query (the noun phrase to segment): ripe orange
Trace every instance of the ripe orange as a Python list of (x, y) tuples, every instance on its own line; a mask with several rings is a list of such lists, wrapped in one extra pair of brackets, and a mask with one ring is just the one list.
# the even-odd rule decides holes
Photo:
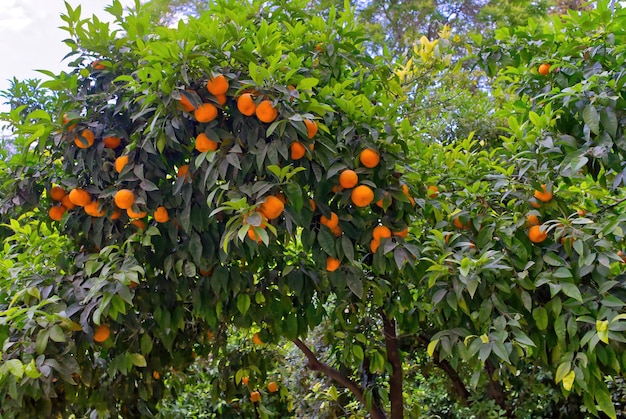
[(117, 207), (121, 209), (127, 209), (131, 207), (135, 201), (135, 197), (133, 191), (126, 189), (122, 189), (117, 191), (114, 197), (114, 201)]
[(67, 210), (71, 210), (75, 208), (76, 206), (75, 204), (71, 202), (69, 195), (65, 195), (61, 201), (62, 206), (66, 208)]
[(255, 112), (258, 119), (262, 122), (266, 123), (270, 123), (274, 121), (278, 116), (278, 112), (276, 108), (272, 104), (271, 100), (263, 100), (258, 105)]
[(338, 225), (331, 229), (331, 230), (335, 237), (340, 237), (343, 233), (343, 231), (340, 226), (339, 227)]
[(278, 384), (275, 382), (273, 381), (268, 384), (268, 391), (271, 393), (277, 392), (278, 390)]
[(340, 186), (346, 189), (352, 188), (358, 184), (358, 176), (356, 172), (352, 170), (348, 169), (342, 172), (339, 177), (339, 182)]
[(254, 334), (252, 340), (255, 345), (262, 345), (263, 343), (263, 342), (260, 338), (259, 334), (258, 332)]
[(216, 106), (210, 103), (203, 103), (194, 111), (194, 115), (197, 121), (202, 123), (206, 123), (211, 121), (215, 119), (218, 114), (218, 110)]
[(578, 216), (582, 217), (586, 215), (587, 213), (587, 211), (582, 209), (581, 209), (577, 210), (577, 212)]
[(66, 193), (66, 192), (62, 187), (58, 186), (53, 186), (50, 190), (49, 194), (52, 200), (56, 201), (60, 201), (65, 197)]
[(92, 131), (88, 129), (84, 129), (74, 137), (74, 142), (76, 146), (83, 149), (91, 147), (94, 143), (95, 136)]
[(466, 224), (464, 224), (460, 218), (461, 217), (455, 217), (453, 221), (454, 226), (460, 229), (468, 229), (470, 226)]
[(93, 201), (88, 204), (84, 206), (84, 211), (89, 215), (97, 218), (102, 217), (105, 215), (105, 211), (99, 210), (99, 205), (97, 201)]
[(370, 243), (370, 248), (372, 253), (376, 253), (376, 252), (380, 245), (380, 241), (377, 239), (373, 239)]
[(430, 185), (427, 189), (427, 193), (428, 197), (432, 198), (436, 198), (438, 195), (438, 187), (434, 185)]
[(550, 64), (546, 63), (542, 63), (538, 68), (538, 72), (540, 75), (547, 76), (550, 72)]
[(208, 138), (208, 136), (204, 133), (200, 133), (196, 138), (195, 149), (202, 153), (209, 151), (214, 151), (218, 149), (219, 144), (216, 142)]
[(316, 134), (318, 130), (318, 126), (316, 122), (308, 119), (307, 118), (304, 122), (306, 126), (307, 130), (307, 135), (309, 139), (312, 139)]
[(49, 209), (49, 216), (52, 220), (57, 221), (61, 221), (61, 220), (63, 216), (67, 209), (63, 206), (54, 206)]
[(145, 211), (135, 212), (132, 210), (132, 206), (127, 209), (127, 214), (130, 219), (139, 219), (143, 218), (148, 214)]
[(407, 237), (409, 231), (407, 226), (406, 228), (403, 229), (403, 230), (395, 232), (392, 232), (392, 235), (395, 236), (405, 238)]
[(298, 160), (305, 156), (306, 150), (306, 148), (300, 142), (296, 141), (294, 141), (290, 146), (290, 151), (291, 159), (294, 160)]
[(115, 169), (117, 173), (121, 173), (121, 172), (130, 159), (127, 155), (125, 155), (118, 157), (115, 161)]
[(359, 157), (360, 161), (365, 167), (369, 168), (373, 168), (378, 165), (380, 161), (380, 157), (379, 153), (375, 150), (371, 148), (367, 148), (361, 152)]
[(136, 227), (141, 230), (145, 230), (146, 226), (145, 222), (144, 221), (139, 219), (132, 220), (130, 224), (135, 226)]
[(544, 202), (548, 202), (553, 198), (553, 194), (552, 192), (547, 190), (547, 187), (544, 183), (540, 186), (542, 187), (542, 191), (536, 190), (534, 192), (534, 197), (538, 200)]
[(241, 383), (244, 385), (248, 385), (249, 381), (249, 377), (247, 376), (243, 376), (241, 379)]
[[(250, 226), (247, 232), (247, 236), (252, 240), (258, 243), (262, 242), (262, 239), (260, 235), (261, 234), (257, 235), (253, 226)], [(264, 224), (259, 227), (264, 228)]]
[(189, 166), (190, 165), (181, 165), (177, 172), (177, 177), (179, 178), (184, 177), (186, 181), (190, 176), (188, 172)]
[(375, 203), (378, 207), (383, 208), (383, 203), (384, 199), (390, 194), (387, 192), (386, 191), (382, 199), (379, 200)]
[[(211, 276), (213, 272), (213, 269), (204, 269), (200, 268), (199, 271), (200, 275), (205, 276)], [(212, 333), (213, 332), (209, 331), (206, 333), (211, 333), (211, 337), (210, 338), (211, 340), (213, 335)]]
[(262, 215), (269, 220), (272, 220), (280, 216), (284, 210), (284, 203), (280, 199), (275, 196), (268, 196), (265, 201), (259, 206), (258, 211)]
[(227, 100), (227, 96), (225, 95), (216, 95), (217, 102), (222, 106), (226, 104)]
[(153, 371), (152, 375), (155, 380), (159, 380), (160, 378), (160, 373), (157, 371)]
[(529, 203), (532, 207), (537, 209), (541, 208), (541, 204), (534, 198), (531, 198), (529, 201)]
[(530, 240), (534, 243), (540, 243), (544, 241), (548, 236), (547, 232), (542, 231), (540, 226), (539, 225), (535, 225), (530, 227), (528, 234)]
[(69, 198), (72, 203), (77, 206), (83, 207), (91, 202), (91, 197), (88, 192), (80, 188), (76, 188), (69, 192)]
[(180, 103), (185, 111), (190, 112), (195, 110), (195, 106), (191, 103), (187, 97), (182, 94), (180, 96)]
[(326, 226), (330, 229), (332, 230), (334, 228), (338, 226), (339, 220), (337, 214), (333, 212), (331, 212), (330, 218), (328, 218), (323, 215), (321, 216), (320, 221), (321, 224)]
[(252, 94), (248, 93), (243, 93), (237, 100), (237, 107), (239, 111), (242, 114), (246, 116), (251, 116), (255, 114), (256, 109), (256, 105), (253, 98)]
[(259, 392), (258, 391), (254, 391), (250, 393), (250, 398), (251, 402), (256, 403), (260, 402), (261, 398), (261, 396)]
[(169, 221), (169, 215), (167, 209), (163, 206), (159, 206), (155, 211), (153, 215), (154, 219), (159, 223), (164, 223), (168, 221)]
[(539, 225), (540, 223), (538, 218), (537, 215), (533, 214), (529, 214), (526, 218), (528, 227), (529, 226)]
[(105, 69), (105, 67), (101, 62), (100, 60), (95, 60), (90, 64), (93, 69), (97, 70), (101, 70)]
[(226, 79), (224, 75), (219, 75), (214, 78), (207, 81), (207, 90), (215, 96), (221, 95), (225, 95), (227, 92), (229, 87), (229, 83), (227, 79)]
[(340, 263), (339, 259), (334, 258), (328, 255), (326, 263), (326, 267), (327, 271), (332, 272), (336, 270), (340, 267)]
[(316, 205), (315, 201), (311, 198), (309, 201), (310, 205), (312, 210), (315, 211), (316, 209)]
[(373, 201), (374, 197), (374, 193), (372, 189), (368, 186), (364, 185), (360, 185), (353, 189), (351, 196), (351, 199), (354, 204), (359, 207), (365, 207)]
[(117, 209), (115, 209), (112, 213), (109, 218), (112, 220), (116, 220), (119, 219), (122, 213), (121, 210)]
[(109, 338), (110, 334), (110, 330), (109, 326), (105, 324), (100, 324), (102, 325), (97, 326), (95, 330), (94, 337), (94, 341), (97, 343), (101, 343), (105, 341)]
[(107, 148), (114, 149), (120, 146), (121, 144), (121, 138), (114, 136), (108, 136), (103, 139), (104, 147)]
[(379, 240), (383, 238), (390, 238), (392, 234), (390, 229), (388, 227), (381, 225), (377, 226), (373, 229), (372, 237), (377, 240)]

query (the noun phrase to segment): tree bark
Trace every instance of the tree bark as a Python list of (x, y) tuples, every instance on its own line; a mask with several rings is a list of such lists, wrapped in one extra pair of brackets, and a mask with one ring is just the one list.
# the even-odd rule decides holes
[(395, 319), (390, 319), (383, 313), (381, 313), (384, 333), (387, 358), (392, 366), (392, 374), (389, 381), (390, 387), (391, 419), (401, 419), (404, 417), (403, 394), (403, 370), (398, 345), (398, 340), (396, 330), (396, 323)]
[[(470, 394), (457, 372), (450, 364), (447, 360), (440, 360), (438, 352), (433, 353), (433, 361), (435, 365), (443, 370), (451, 381), (456, 393), (458, 399), (463, 405), (469, 406), (469, 398)], [(420, 335), (418, 339), (425, 347), (430, 343), (430, 338), (424, 335)]]
[(297, 338), (291, 341), (301, 350), (308, 360), (308, 368), (314, 371), (319, 371), (351, 391), (354, 395), (366, 408), (370, 414), (372, 419), (387, 419), (387, 415), (382, 409), (382, 408), (374, 403), (369, 407), (364, 394), (364, 393), (358, 384), (342, 373), (317, 359), (315, 355), (306, 344)]
[(493, 379), (493, 375), (495, 371), (495, 367), (491, 360), (487, 359), (485, 363), (485, 368), (487, 372), (489, 381), (488, 392), (489, 396), (502, 408), (505, 409), (505, 400), (504, 393), (501, 386), (499, 382)]

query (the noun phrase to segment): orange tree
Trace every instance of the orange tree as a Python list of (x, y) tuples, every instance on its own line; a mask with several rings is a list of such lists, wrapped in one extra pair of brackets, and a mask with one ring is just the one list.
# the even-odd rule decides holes
[[(498, 29), (492, 42), (474, 36), (480, 64), (491, 76), (497, 76), (493, 92), (510, 98), (500, 113), (506, 124), (506, 134), (489, 142), (466, 139), (445, 145), (415, 142), (416, 166), (415, 183), (437, 186), (424, 201), (417, 199), (417, 205), (423, 208), (424, 220), (416, 225), (422, 256), (418, 271), (423, 273), (416, 297), (423, 317), (420, 340), (432, 358), (449, 376), (458, 400), (470, 405), (473, 390), (488, 394), (503, 411), (523, 416), (533, 404), (537, 416), (552, 414), (543, 407), (551, 403), (530, 392), (529, 384), (541, 379), (546, 387), (555, 389), (563, 409), (568, 401), (589, 414), (617, 417), (611, 393), (626, 366), (624, 354), (626, 306), (624, 240), (626, 221), (624, 117), (624, 48), (626, 13), (619, 5), (613, 13), (603, 1), (594, 9), (583, 13), (557, 17), (542, 25), (532, 21), (526, 27)], [(399, 127), (408, 134), (412, 128), (407, 121)]]
[[(326, 20), (301, 11), (304, 2), (241, 5), (236, 2), (220, 2), (208, 12), (172, 28), (155, 26), (140, 7), (126, 15), (116, 0), (106, 9), (115, 17), (114, 29), (96, 18), (80, 19), (80, 8), (67, 10), (64, 20), (72, 72), (53, 75), (43, 85), (57, 96), (54, 113), (38, 110), (22, 118), (17, 110), (8, 115), (28, 154), (38, 155), (38, 164), (23, 167), (13, 195), (4, 200), (6, 210), (13, 209), (18, 195), (54, 230), (71, 241), (71, 251), (59, 253), (51, 273), (25, 275), (0, 317), (4, 343), (0, 373), (0, 411), (5, 415), (35, 416), (69, 412), (131, 416), (152, 415), (165, 390), (163, 378), (169, 370), (182, 371), (198, 356), (220, 357), (231, 327), (250, 331), (257, 345), (272, 344), (285, 337), (305, 353), (310, 368), (322, 372), (352, 392), (373, 417), (403, 416), (402, 365), (396, 337), (399, 322), (411, 321), (409, 285), (399, 273), (414, 260), (417, 250), (404, 240), (415, 202), (402, 178), (404, 143), (393, 125), (396, 104), (392, 72), (363, 53), (363, 34), (349, 11), (339, 14), (332, 10)], [(255, 351), (242, 355), (240, 366), (216, 378), (213, 397), (254, 403), (257, 414), (269, 390), (239, 386), (247, 369), (264, 376)], [(308, 330), (330, 316), (337, 330), (327, 336), (343, 350), (333, 365), (321, 362), (303, 339)], [(342, 172), (352, 170), (349, 187), (339, 186)], [(220, 372), (227, 372), (232, 365), (225, 361)]]

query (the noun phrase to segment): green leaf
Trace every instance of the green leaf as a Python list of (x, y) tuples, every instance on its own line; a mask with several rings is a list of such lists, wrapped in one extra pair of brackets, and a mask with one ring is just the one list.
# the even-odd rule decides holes
[(434, 352), (439, 341), (439, 339), (435, 339), (430, 342), (427, 347), (427, 354), (432, 358), (434, 354)]
[(319, 80), (315, 78), (304, 78), (298, 83), (297, 88), (299, 90), (309, 90), (316, 86), (319, 82)]
[(328, 255), (333, 256), (335, 255), (335, 238), (328, 228), (322, 227), (318, 233), (317, 237), (318, 241), (321, 247)]
[(591, 132), (597, 135), (599, 134), (599, 117), (598, 113), (596, 109), (593, 105), (589, 104), (583, 109), (583, 119), (585, 123), (589, 128)]
[(42, 375), (40, 371), (38, 370), (36, 365), (35, 363), (35, 359), (31, 359), (30, 363), (27, 364), (24, 369), (26, 376), (32, 379), (36, 379), (40, 377)]
[(575, 379), (575, 371), (571, 370), (562, 378), (563, 386), (563, 387), (566, 391), (570, 391), (572, 389)]
[(55, 342), (64, 342), (66, 341), (66, 337), (62, 329), (59, 325), (55, 325), (49, 330), (50, 338)]
[(571, 363), (572, 362), (568, 361), (559, 365), (559, 366), (556, 371), (555, 376), (555, 383), (557, 384), (562, 381), (565, 376), (570, 372), (571, 368)]
[(548, 325), (548, 315), (547, 310), (543, 307), (536, 307), (532, 312), (533, 319), (534, 319), (539, 330), (546, 330), (546, 329)]
[(364, 353), (362, 347), (359, 345), (353, 345), (352, 348), (352, 352), (356, 359), (357, 359), (360, 361), (364, 359)]
[(237, 307), (239, 311), (242, 315), (246, 314), (250, 306), (251, 302), (249, 295), (245, 294), (239, 294), (237, 297)]
[(561, 284), (560, 282), (562, 292), (569, 297), (570, 297), (581, 303), (583, 302), (582, 296), (579, 289), (578, 288), (575, 284), (563, 282)]
[(153, 345), (152, 339), (148, 334), (144, 334), (141, 339), (140, 346), (142, 354), (147, 355), (152, 351)]
[(596, 329), (598, 334), (598, 338), (607, 345), (609, 342), (609, 335), (608, 337), (609, 329), (609, 324), (608, 320), (596, 320)]
[(346, 282), (351, 291), (360, 299), (364, 298), (363, 297), (363, 285), (362, 278), (351, 271), (347, 274)]
[(24, 373), (24, 366), (20, 360), (18, 359), (11, 359), (4, 362), (4, 363), (9, 372), (20, 380), (23, 377)]
[(615, 407), (612, 400), (611, 395), (606, 388), (600, 388), (596, 387), (594, 395), (596, 401), (599, 409), (612, 419), (616, 419), (616, 414)]
[(303, 206), (303, 194), (300, 185), (294, 182), (289, 182), (283, 189), (287, 198), (289, 204), (297, 213), (301, 210)]
[(132, 364), (138, 367), (146, 367), (147, 363), (145, 358), (142, 354), (138, 353), (135, 353), (131, 354)]

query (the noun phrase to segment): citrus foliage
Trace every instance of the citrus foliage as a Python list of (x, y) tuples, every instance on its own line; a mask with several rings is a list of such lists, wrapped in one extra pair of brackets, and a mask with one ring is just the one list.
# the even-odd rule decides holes
[[(17, 133), (32, 134), (42, 163), (37, 168), (39, 175), (21, 183), (19, 192), (39, 206), (42, 219), (48, 219), (48, 207), (56, 208), (49, 225), (70, 239), (76, 250), (63, 255), (49, 292), (62, 297), (62, 306), (53, 307), (68, 317), (59, 328), (8, 321), (9, 333), (21, 336), (2, 356), (17, 365), (35, 365), (42, 374), (27, 379), (11, 370), (0, 375), (4, 411), (29, 415), (72, 409), (124, 415), (151, 415), (164, 390), (162, 377), (171, 367), (180, 372), (197, 356), (219, 356), (230, 325), (257, 330), (261, 345), (302, 336), (331, 312), (347, 330), (343, 363), (357, 367), (368, 356), (372, 371), (385, 374), (385, 355), (381, 335), (366, 337), (353, 331), (364, 309), (401, 315), (391, 297), (404, 289), (397, 272), (418, 253), (399, 236), (381, 238), (379, 250), (373, 254), (370, 244), (374, 228), (381, 223), (396, 232), (406, 229), (413, 211), (412, 198), (396, 167), (402, 164), (403, 142), (389, 122), (395, 106), (393, 95), (384, 82), (391, 74), (362, 51), (363, 36), (350, 13), (331, 13), (328, 22), (300, 11), (298, 5), (264, 8), (258, 2), (250, 7), (221, 2), (210, 12), (172, 28), (154, 26), (140, 8), (123, 17), (118, 1), (107, 9), (116, 19), (117, 30), (95, 19), (82, 20), (79, 9), (69, 9), (64, 18), (75, 71), (52, 77), (42, 85), (59, 95), (57, 114), (32, 113), (25, 124), (14, 118)], [(218, 398), (250, 398), (232, 376), (220, 383)], [(350, 168), (358, 175), (358, 187), (340, 189), (339, 175)], [(41, 298), (25, 297), (12, 300), (11, 309), (26, 310)], [(58, 184), (68, 195), (69, 204), (47, 195)], [(305, 155), (294, 159), (289, 149), (295, 141), (305, 146)], [(334, 214), (339, 223), (332, 229), (319, 221)], [(383, 391), (367, 404), (375, 407), (385, 395)], [(255, 357), (242, 359), (252, 367)], [(36, 354), (25, 349), (36, 345)], [(326, 270), (331, 258), (336, 265)]]

